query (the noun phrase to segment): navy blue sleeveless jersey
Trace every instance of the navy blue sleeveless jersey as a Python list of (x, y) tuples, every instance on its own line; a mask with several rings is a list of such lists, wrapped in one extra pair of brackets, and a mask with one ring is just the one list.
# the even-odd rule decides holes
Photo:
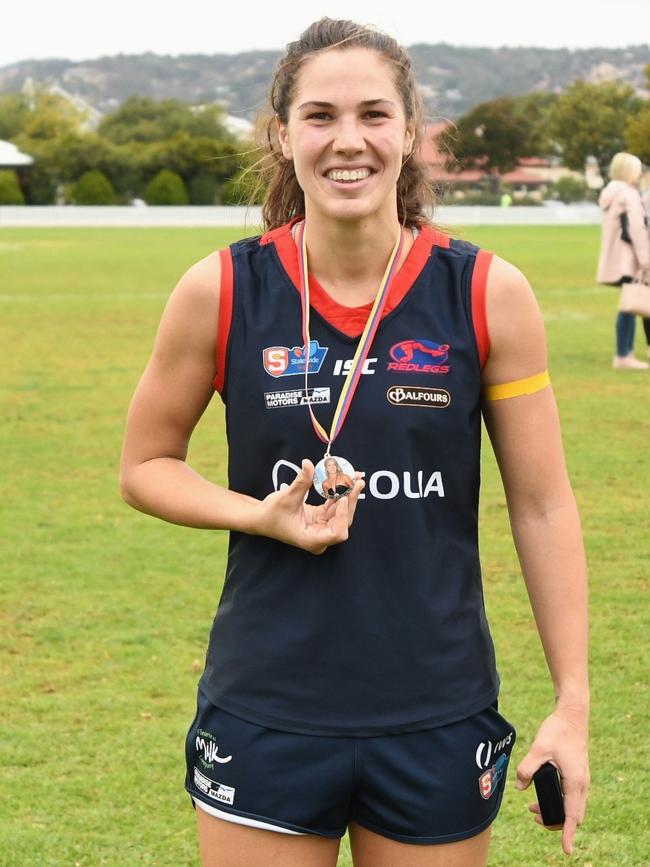
[[(317, 556), (267, 538), (232, 532), (224, 587), (212, 629), (201, 685), (213, 704), (260, 725), (301, 733), (365, 736), (430, 728), (469, 716), (493, 703), (499, 693), (494, 653), (484, 609), (477, 534), (481, 416), (481, 361), (487, 352), (483, 294), (490, 254), (424, 227), (397, 274), (346, 421), (332, 450), (365, 474), (366, 485), (347, 541)], [(311, 347), (302, 346), (297, 250), (288, 225), (260, 237), (242, 240), (221, 253), (223, 272), (216, 385), (226, 405), (230, 488), (259, 499), (293, 480), (304, 456), (317, 463), (325, 450), (313, 430), (306, 404), (304, 370), (309, 363), (309, 390), (316, 416), (327, 431), (368, 310), (338, 306), (312, 278)], [(309, 502), (322, 502), (314, 491)]]

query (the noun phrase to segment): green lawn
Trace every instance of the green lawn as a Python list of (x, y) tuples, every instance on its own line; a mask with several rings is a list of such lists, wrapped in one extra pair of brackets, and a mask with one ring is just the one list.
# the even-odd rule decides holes
[[(166, 296), (184, 270), (197, 259), (241, 235), (238, 230), (173, 229), (1, 229), (0, 238), (1, 441), (4, 468), (0, 476), (3, 563), (0, 596), (0, 866), (33, 865), (198, 865), (193, 814), (183, 787), (183, 740), (194, 710), (195, 690), (223, 575), (227, 535), (171, 526), (128, 509), (117, 492), (117, 465), (127, 404), (145, 363)], [(650, 442), (650, 374), (611, 370), (616, 293), (594, 283), (598, 238), (597, 227), (488, 227), (468, 229), (464, 236), (511, 260), (527, 273), (538, 295), (548, 326), (551, 373), (562, 415), (567, 458), (583, 518), (592, 584), (593, 787), (587, 823), (579, 833), (573, 863), (601, 867), (650, 864), (650, 812), (648, 808), (648, 601)], [(509, 534), (504, 499), (490, 450), (485, 449), (482, 511), (482, 548), (487, 599), (503, 683), (502, 710), (518, 727), (517, 762), (553, 699)], [(491, 865), (558, 865), (565, 862), (557, 837), (534, 825), (525, 808), (531, 797), (515, 791), (511, 775), (502, 814), (495, 826)], [(195, 434), (189, 461), (213, 481), (224, 482), (226, 462), (221, 405), (215, 398)], [(345, 838), (338, 867), (351, 866)], [(640, 327), (636, 348), (645, 354)]]

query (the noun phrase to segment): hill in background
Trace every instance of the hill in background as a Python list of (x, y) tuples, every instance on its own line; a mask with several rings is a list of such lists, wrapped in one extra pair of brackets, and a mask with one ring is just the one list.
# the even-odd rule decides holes
[[(102, 113), (113, 111), (128, 96), (135, 93), (157, 99), (174, 98), (193, 103), (222, 103), (230, 114), (252, 119), (263, 104), (275, 64), (281, 55), (280, 51), (255, 51), (235, 54), (162, 56), (151, 53), (139, 55), (119, 55), (78, 62), (58, 59), (25, 61), (0, 68), (0, 92), (20, 91), (28, 79), (52, 83), (83, 99)], [(515, 96), (533, 90), (562, 91), (577, 77), (593, 82), (620, 79), (630, 83), (644, 94), (644, 66), (650, 62), (650, 46), (646, 44), (619, 49), (476, 48), (439, 44), (414, 44), (409, 49), (430, 117), (457, 118), (479, 103), (506, 94)]]

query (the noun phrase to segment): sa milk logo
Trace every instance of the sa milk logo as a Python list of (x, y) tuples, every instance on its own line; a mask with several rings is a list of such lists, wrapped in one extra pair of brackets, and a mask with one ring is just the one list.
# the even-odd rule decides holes
[(266, 372), (274, 378), (300, 374), (305, 375), (306, 367), (309, 374), (315, 374), (319, 372), (328, 349), (320, 346), (316, 339), (309, 342), (309, 352), (305, 353), (305, 346), (298, 346), (291, 348), (279, 346), (268, 347), (263, 350), (263, 365)]

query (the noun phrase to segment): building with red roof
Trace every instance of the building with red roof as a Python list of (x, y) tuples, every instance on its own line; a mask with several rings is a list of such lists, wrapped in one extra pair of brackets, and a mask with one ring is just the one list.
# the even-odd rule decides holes
[[(438, 141), (440, 134), (453, 125), (451, 121), (439, 121), (428, 124), (425, 137), (420, 148), (420, 154), (428, 168), (430, 179), (447, 193), (447, 198), (462, 199), (467, 192), (485, 191), (494, 176), (478, 166), (462, 170), (454, 168), (455, 159), (453, 154), (442, 149)], [(561, 166), (553, 165), (549, 160), (539, 157), (523, 157), (518, 159), (517, 165), (513, 170), (499, 175), (500, 182), (513, 188), (514, 198), (529, 196), (541, 200), (551, 184), (566, 175), (583, 178), (579, 173), (573, 172)]]

